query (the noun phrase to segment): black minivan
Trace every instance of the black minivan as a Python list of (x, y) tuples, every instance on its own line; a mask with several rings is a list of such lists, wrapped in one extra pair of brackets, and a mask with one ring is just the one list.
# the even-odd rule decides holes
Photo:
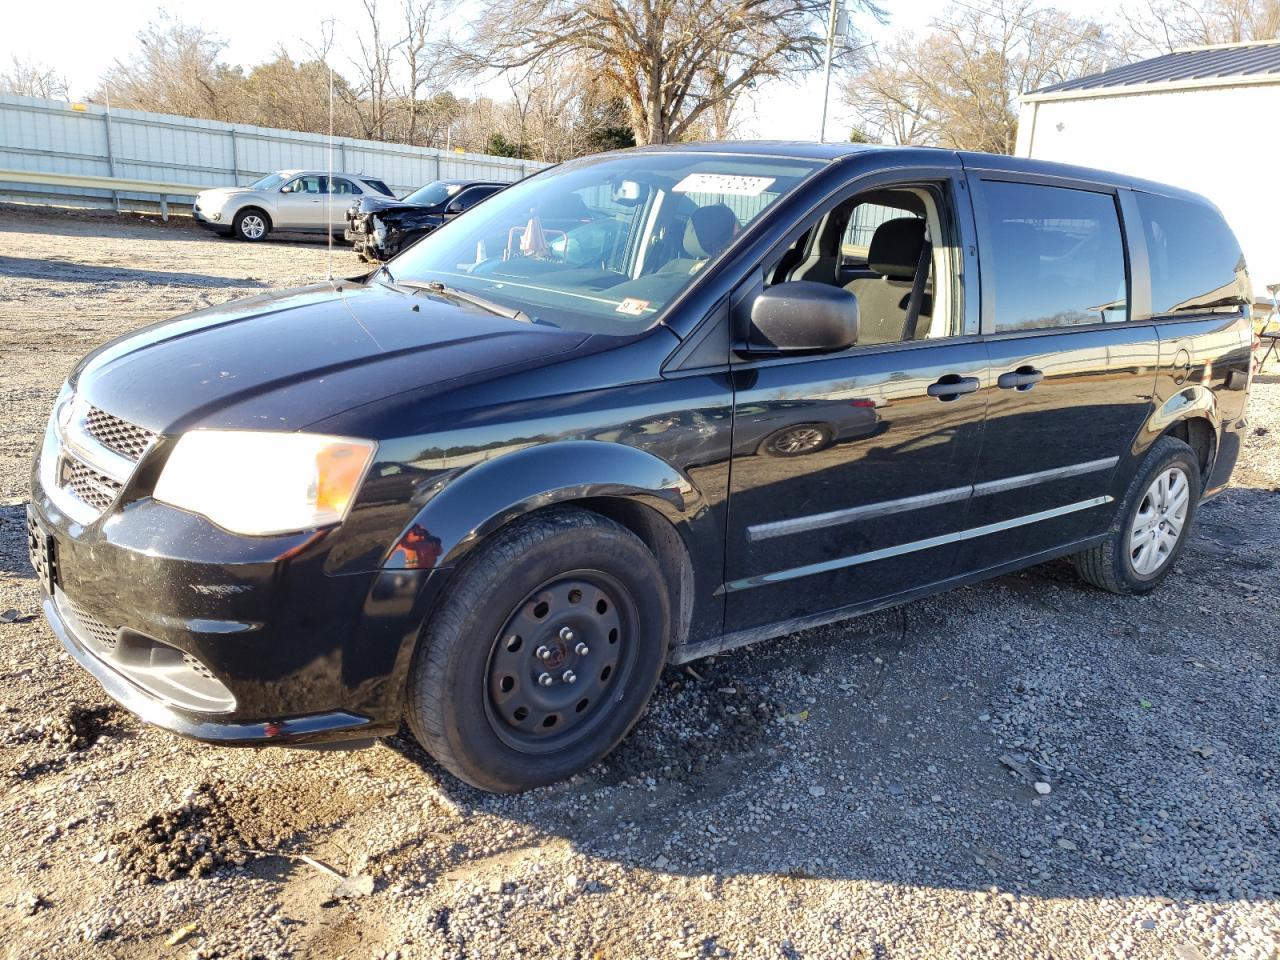
[[(1240, 447), (1251, 375), (1248, 278), (1236, 239), (1211, 203), (1183, 191), (1086, 169), (937, 149), (723, 142), (626, 150), (569, 162), (505, 189), (368, 276), (230, 302), (147, 328), (99, 348), (75, 367), (57, 400), (34, 470), (29, 522), (31, 558), (48, 595), (43, 611), (63, 644), (117, 701), (150, 722), (209, 742), (255, 744), (370, 738), (408, 724), (427, 750), (458, 777), (487, 790), (514, 791), (566, 777), (606, 754), (640, 717), (664, 663), (679, 663), (1071, 554), (1087, 582), (1126, 595), (1155, 589), (1179, 557), (1201, 500), (1227, 485)], [(589, 210), (553, 228), (538, 211)]]

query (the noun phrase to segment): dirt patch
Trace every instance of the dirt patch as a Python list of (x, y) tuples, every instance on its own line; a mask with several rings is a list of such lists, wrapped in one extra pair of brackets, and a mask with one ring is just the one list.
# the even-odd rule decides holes
[(122, 711), (111, 705), (84, 706), (78, 703), (72, 703), (50, 721), (44, 730), (44, 738), (53, 745), (69, 751), (84, 750), (94, 745), (104, 734), (108, 733), (114, 722), (120, 718)]
[(176, 880), (185, 876), (204, 877), (224, 866), (245, 866), (257, 841), (247, 839), (226, 807), (217, 785), (202, 784), (186, 794), (179, 806), (152, 815), (136, 827), (111, 836), (120, 869), (143, 882), (154, 883)]

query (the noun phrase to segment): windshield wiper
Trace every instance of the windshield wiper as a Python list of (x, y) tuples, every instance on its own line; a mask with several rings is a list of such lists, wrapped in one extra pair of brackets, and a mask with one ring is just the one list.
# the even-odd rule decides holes
[(492, 314), (506, 318), (531, 323), (535, 321), (522, 310), (502, 305), (472, 293), (450, 286), (438, 281), (424, 281), (402, 280), (393, 282), (402, 287), (434, 293), (476, 306)]

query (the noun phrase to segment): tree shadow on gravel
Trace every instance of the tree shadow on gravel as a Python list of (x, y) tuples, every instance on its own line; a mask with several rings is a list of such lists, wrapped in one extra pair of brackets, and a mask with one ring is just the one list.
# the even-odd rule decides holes
[(665, 672), (648, 713), (615, 752), (583, 776), (518, 796), (496, 797), (457, 783), (403, 734), (388, 744), (424, 770), (461, 814), (494, 817), (567, 841), (583, 854), (634, 868), (690, 876), (762, 875), (870, 880), (911, 886), (1013, 891), (1043, 897), (1162, 896), (1184, 901), (1280, 899), (1274, 851), (1280, 848), (1280, 744), (1274, 734), (1276, 600), (1236, 584), (1240, 575), (1275, 583), (1280, 542), (1280, 497), (1267, 490), (1235, 489), (1208, 505), (1181, 565), (1159, 591), (1142, 598), (1116, 597), (1085, 585), (1064, 560), (897, 608)]
[(0, 275), (65, 282), (112, 283), (145, 283), (155, 285), (171, 285), (217, 289), (266, 288), (269, 284), (258, 279), (218, 277), (205, 274), (151, 270), (77, 263), (61, 260), (0, 256)]

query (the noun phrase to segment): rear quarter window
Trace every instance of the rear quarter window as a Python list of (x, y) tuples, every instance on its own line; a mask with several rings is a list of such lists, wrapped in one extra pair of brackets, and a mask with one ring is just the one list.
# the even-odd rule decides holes
[(985, 230), (984, 266), (989, 258), (994, 282), (994, 326), (996, 331), (1016, 331), (1124, 320), (1128, 317), (1126, 263), (1116, 203), (1113, 195), (1083, 190), (1004, 181), (984, 181)]
[(1234, 309), (1250, 299), (1249, 283), (1241, 248), (1220, 213), (1208, 205), (1182, 199), (1138, 192), (1136, 198), (1144, 229), (1150, 269), (1152, 310), (1157, 314), (1202, 311), (1223, 308)]
[(383, 181), (370, 179), (366, 179), (364, 182), (378, 192), (386, 196), (394, 198), (394, 193)]

